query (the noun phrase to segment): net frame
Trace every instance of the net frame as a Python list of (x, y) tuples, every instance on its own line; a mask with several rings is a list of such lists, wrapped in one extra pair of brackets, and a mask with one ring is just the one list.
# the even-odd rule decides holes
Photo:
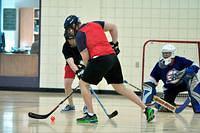
[[(167, 43), (180, 44), (178, 45), (185, 44), (195, 44), (197, 45), (198, 57), (198, 61), (200, 65), (200, 41), (192, 41), (176, 40), (147, 40), (143, 45), (142, 61), (142, 68), (141, 72), (142, 70), (142, 74), (141, 87), (144, 82), (145, 70), (145, 60), (146, 62), (145, 57), (146, 59), (147, 46), (148, 46), (153, 43), (159, 43), (157, 44), (161, 43), (159, 44)], [(143, 86), (142, 89), (143, 91)]]

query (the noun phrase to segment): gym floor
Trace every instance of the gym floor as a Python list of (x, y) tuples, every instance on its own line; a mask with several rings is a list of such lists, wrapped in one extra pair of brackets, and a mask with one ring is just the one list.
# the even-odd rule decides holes
[(117, 110), (119, 114), (112, 119), (108, 119), (108, 118), (97, 101), (94, 96), (93, 99), (94, 109), (97, 115), (99, 120), (98, 124), (80, 124), (76, 123), (76, 118), (83, 116), (82, 111), (83, 106), (83, 102), (82, 97), (78, 94), (73, 94), (74, 102), (76, 106), (76, 110), (71, 112), (60, 113), (61, 108), (63, 108), (65, 104), (61, 105), (52, 115), (56, 118), (53, 123), (50, 119), (50, 116), (46, 119), (39, 120), (30, 118), (28, 116), (28, 112), (32, 112), (40, 114), (46, 114), (50, 112), (59, 102), (65, 98), (65, 95), (61, 93), (50, 93), (28, 92), (1, 91), (0, 96), (0, 120), (1, 118), (0, 127), (0, 133), (148, 133), (185, 133), (199, 133), (200, 129), (200, 114), (194, 114), (191, 107), (186, 108), (183, 112), (179, 114), (165, 113), (157, 112), (155, 120), (149, 123), (146, 122), (145, 117), (140, 108), (127, 99), (122, 96), (118, 95), (98, 95), (100, 100), (105, 107), (108, 113), (111, 113), (115, 110)]

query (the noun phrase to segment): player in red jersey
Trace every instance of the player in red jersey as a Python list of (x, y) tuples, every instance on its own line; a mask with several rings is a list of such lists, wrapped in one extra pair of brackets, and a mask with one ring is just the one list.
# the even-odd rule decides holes
[[(88, 108), (88, 113), (84, 117), (76, 119), (78, 123), (94, 123), (98, 122), (97, 117), (93, 110), (91, 94), (89, 90), (89, 84), (97, 85), (104, 77), (106, 79), (107, 83), (112, 85), (115, 90), (119, 93), (125, 96), (138, 105), (139, 105), (146, 115), (148, 123), (154, 118), (154, 110), (150, 108), (146, 107), (146, 106), (140, 99), (137, 95), (130, 90), (126, 89), (123, 83), (123, 77), (120, 63), (118, 59), (117, 55), (120, 51), (118, 45), (118, 34), (117, 27), (113, 24), (102, 21), (89, 22), (85, 24), (81, 24), (79, 19), (76, 15), (71, 15), (65, 19), (65, 28), (69, 36), (76, 39), (77, 46), (86, 67), (84, 71), (80, 70), (76, 71), (76, 73), (81, 79), (79, 83), (80, 85), (81, 91), (84, 101)], [(112, 38), (112, 42), (109, 43), (105, 33), (107, 30)]]

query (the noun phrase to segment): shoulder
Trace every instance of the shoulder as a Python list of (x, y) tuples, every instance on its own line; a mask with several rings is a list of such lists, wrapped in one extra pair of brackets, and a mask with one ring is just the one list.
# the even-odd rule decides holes
[(104, 21), (94, 21), (92, 22), (98, 24), (103, 28), (105, 24), (105, 22)]
[(81, 31), (78, 31), (76, 35), (76, 41), (81, 40), (79, 39), (85, 38), (85, 33)]
[(65, 42), (63, 45), (63, 51), (70, 50), (71, 48), (68, 43), (69, 42)]
[(175, 56), (175, 60), (178, 61), (191, 61), (191, 60), (184, 57), (179, 56)]

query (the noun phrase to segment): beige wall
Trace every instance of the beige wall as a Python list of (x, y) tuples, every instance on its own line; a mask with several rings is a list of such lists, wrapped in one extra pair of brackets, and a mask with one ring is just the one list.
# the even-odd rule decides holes
[[(118, 27), (119, 31), (119, 40), (121, 52), (119, 56), (123, 69), (124, 79), (126, 79), (133, 84), (140, 87), (141, 81), (141, 63), (142, 47), (145, 41), (151, 39), (195, 40), (199, 40), (200, 34), (200, 0), (83, 0), (85, 1), (77, 0), (42, 0), (41, 35), (41, 56), (40, 87), (59, 88), (63, 88), (63, 69), (65, 62), (64, 58), (61, 52), (64, 40), (63, 35), (63, 25), (65, 18), (69, 15), (74, 14), (80, 17), (83, 22), (94, 20), (103, 20), (115, 23)], [(104, 81), (99, 86), (100, 89), (113, 89), (106, 85)], [(159, 50), (155, 50), (153, 54), (160, 55)], [(149, 60), (150, 64), (155, 63)], [(75, 87), (78, 82), (75, 82)], [(139, 64), (139, 67), (135, 67)]]

